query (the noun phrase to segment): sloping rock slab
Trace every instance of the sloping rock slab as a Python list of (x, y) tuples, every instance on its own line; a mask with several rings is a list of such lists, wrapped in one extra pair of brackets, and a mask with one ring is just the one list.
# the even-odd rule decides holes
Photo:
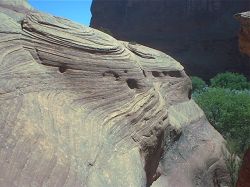
[[(0, 4), (0, 130), (0, 186), (9, 187), (45, 186), (50, 187), (95, 187), (150, 186), (157, 177), (157, 173), (163, 174), (160, 180), (164, 180), (164, 176), (174, 179), (178, 177), (181, 183), (185, 182), (187, 173), (193, 179), (201, 174), (196, 170), (204, 171), (208, 168), (209, 175), (204, 175), (202, 180), (208, 180), (211, 186), (217, 186), (211, 181), (217, 179), (216, 168), (225, 168), (220, 150), (223, 139), (206, 120), (204, 114), (190, 98), (191, 83), (180, 64), (169, 56), (161, 52), (139, 45), (117, 40), (110, 36), (99, 31), (72, 22), (68, 20), (41, 13), (25, 6), (15, 5), (8, 6)], [(183, 162), (177, 150), (183, 151), (184, 157), (191, 166), (177, 163)], [(188, 180), (195, 186), (203, 186), (203, 183), (198, 183)], [(227, 178), (219, 180), (219, 185), (227, 182)], [(184, 168), (183, 172), (177, 173), (178, 168)], [(186, 150), (182, 150), (186, 144), (190, 145)], [(214, 160), (212, 169), (210, 160)], [(158, 172), (159, 168), (163, 171)]]

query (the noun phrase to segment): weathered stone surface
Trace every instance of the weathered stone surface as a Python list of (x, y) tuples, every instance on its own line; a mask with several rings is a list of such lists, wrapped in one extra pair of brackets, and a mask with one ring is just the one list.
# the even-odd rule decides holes
[[(206, 120), (204, 114), (190, 98), (191, 83), (180, 64), (169, 56), (159, 51), (140, 45), (117, 40), (110, 36), (99, 31), (72, 22), (68, 20), (41, 13), (21, 5), (2, 6), (0, 5), (0, 119), (0, 186), (9, 187), (45, 186), (50, 187), (97, 187), (128, 186), (137, 187), (155, 185), (176, 187), (185, 184), (196, 186), (216, 186), (228, 183), (228, 178), (223, 178), (217, 175), (217, 171), (224, 171), (225, 167), (221, 150), (223, 139)], [(178, 182), (173, 181), (178, 178)]]
[(160, 162), (158, 170), (161, 174), (160, 178), (151, 186), (156, 187), (189, 187), (198, 186), (202, 187), (223, 186), (228, 186), (228, 175), (224, 165), (224, 157), (221, 151), (221, 145), (223, 141), (218, 132), (215, 131), (207, 121), (201, 109), (192, 100), (187, 102), (178, 104), (170, 107), (169, 110), (169, 118), (171, 124), (178, 124), (181, 130), (181, 132), (178, 137), (172, 145), (165, 144), (165, 150)]
[(239, 173), (239, 177), (237, 183), (237, 187), (245, 187), (250, 186), (250, 149), (248, 149), (245, 154), (243, 160), (241, 168)]
[[(239, 45), (241, 52), (249, 56), (250, 58), (250, 12), (244, 12), (236, 15), (236, 18), (240, 21), (241, 25), (241, 30), (239, 36)], [(237, 183), (237, 187), (243, 187), (250, 186), (250, 149), (248, 149), (244, 156), (241, 168), (239, 173), (239, 177)]]
[(143, 44), (162, 51), (170, 55), (179, 61), (185, 68), (188, 74), (197, 75), (206, 79), (211, 78), (219, 72), (230, 71), (235, 71), (243, 73), (249, 76), (250, 63), (248, 58), (240, 54), (238, 47), (238, 37), (239, 25), (234, 18), (234, 14), (245, 11), (250, 9), (250, 0), (93, 0), (92, 9), (92, 14), (91, 27), (96, 28), (104, 28), (109, 30), (116, 38), (124, 40), (133, 41)]
[(239, 36), (239, 46), (240, 50), (242, 53), (247, 55), (250, 56), (250, 12), (244, 12), (242, 13), (236, 14), (236, 18), (240, 21), (241, 27), (240, 33)]
[(1, 0), (0, 3), (1, 7), (9, 8), (9, 9), (21, 11), (22, 10), (31, 10), (32, 8), (28, 3), (26, 0)]

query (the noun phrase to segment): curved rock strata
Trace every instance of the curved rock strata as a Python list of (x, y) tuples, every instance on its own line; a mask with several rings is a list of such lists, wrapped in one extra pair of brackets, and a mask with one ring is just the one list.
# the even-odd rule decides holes
[[(191, 83), (180, 64), (169, 56), (161, 52), (139, 45), (117, 40), (110, 36), (99, 31), (77, 24), (65, 19), (38, 12), (26, 6), (2, 4), (0, 0), (0, 118), (0, 166), (0, 186), (11, 187), (43, 186), (52, 187), (68, 187), (131, 186), (135, 187), (155, 185), (160, 186), (181, 186), (186, 183), (190, 186), (220, 186), (228, 183), (223, 158), (221, 151), (223, 139), (207, 121), (203, 113), (199, 108), (190, 98)], [(222, 178), (222, 170), (225, 174)]]

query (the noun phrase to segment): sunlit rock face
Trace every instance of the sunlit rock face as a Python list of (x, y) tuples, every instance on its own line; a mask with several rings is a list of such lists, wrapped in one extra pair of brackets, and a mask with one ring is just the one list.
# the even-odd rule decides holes
[(0, 3), (1, 7), (10, 8), (13, 10), (17, 10), (18, 8), (18, 11), (29, 9), (32, 9), (32, 7), (28, 4), (27, 0), (1, 0)]
[(0, 161), (1, 165), (0, 176), (0, 186), (7, 187), (25, 187), (30, 186), (43, 187), (128, 187), (159, 186), (163, 187), (194, 186), (200, 187), (209, 186), (228, 186), (228, 177), (221, 150), (223, 139), (219, 133), (208, 123), (202, 111), (190, 98), (191, 83), (180, 64), (169, 56), (159, 51), (140, 45), (117, 40), (110, 36), (99, 31), (77, 24), (65, 19), (38, 12), (21, 4), (8, 6), (0, 4), (0, 108)]
[[(237, 14), (234, 16), (240, 21), (241, 27), (239, 35), (239, 45), (240, 51), (244, 54), (248, 55), (250, 58), (250, 12), (245, 12)], [(249, 8), (250, 10), (250, 7)]]
[(249, 75), (248, 66), (249, 59), (240, 54), (238, 47), (238, 35), (239, 25), (234, 18), (234, 14), (250, 9), (250, 0), (114, 0), (93, 0), (92, 9), (92, 14), (91, 27), (100, 29), (109, 30), (112, 35), (123, 40), (134, 41), (162, 51), (170, 55), (179, 61), (185, 68), (188, 74), (197, 75), (206, 79), (211, 78), (219, 72), (230, 71), (235, 71)]

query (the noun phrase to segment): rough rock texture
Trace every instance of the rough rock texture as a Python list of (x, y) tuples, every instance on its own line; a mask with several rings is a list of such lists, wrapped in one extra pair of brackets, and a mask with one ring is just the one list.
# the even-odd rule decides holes
[(248, 149), (244, 156), (241, 169), (240, 168), (239, 177), (237, 183), (237, 187), (246, 187), (250, 186), (250, 149)]
[(239, 37), (239, 45), (240, 51), (244, 54), (248, 55), (250, 58), (250, 12), (245, 12), (237, 14), (236, 13), (236, 18), (240, 21), (241, 27)]
[(68, 20), (37, 12), (25, 4), (4, 4), (0, 3), (0, 147), (0, 186), (7, 187), (26, 187), (30, 186), (63, 187), (141, 187), (150, 185), (163, 187), (194, 186), (201, 187), (228, 186), (228, 177), (221, 152), (223, 139), (219, 133), (208, 123), (202, 111), (190, 98), (190, 80), (179, 63), (164, 53), (139, 45), (133, 45), (123, 41), (119, 41), (108, 35), (93, 29), (72, 22)]
[(166, 141), (163, 156), (162, 156), (158, 170), (161, 174), (160, 178), (151, 186), (156, 187), (190, 187), (197, 186), (201, 187), (224, 186), (229, 186), (227, 182), (228, 178), (227, 172), (225, 170), (223, 161), (225, 157), (221, 155), (221, 138), (218, 139), (219, 134), (211, 126), (207, 121), (202, 110), (191, 100), (191, 101), (174, 105), (169, 108), (169, 119), (170, 123), (181, 127), (181, 132), (177, 138), (169, 145), (172, 140)]
[(1, 0), (0, 3), (1, 7), (9, 8), (15, 11), (16, 9), (18, 12), (18, 8), (20, 12), (20, 9), (26, 10), (26, 9), (30, 10), (33, 8), (28, 4), (27, 0)]
[(245, 11), (250, 9), (250, 0), (114, 0), (93, 0), (92, 9), (92, 14), (91, 27), (96, 28), (104, 28), (112, 33), (116, 37), (123, 40), (134, 41), (160, 50), (172, 56), (179, 61), (185, 68), (188, 74), (197, 75), (206, 79), (210, 78), (219, 72), (230, 71), (236, 71), (250, 75), (250, 60), (240, 53), (238, 47), (238, 37), (239, 25), (233, 15), (239, 12)]
[[(240, 22), (241, 26), (241, 28), (239, 36), (239, 43), (240, 51), (250, 57), (250, 12), (248, 11), (249, 12), (245, 12), (237, 14), (236, 17)], [(237, 187), (245, 187), (250, 186), (250, 149), (248, 149), (244, 156), (241, 168), (239, 173), (239, 177), (237, 183)]]

